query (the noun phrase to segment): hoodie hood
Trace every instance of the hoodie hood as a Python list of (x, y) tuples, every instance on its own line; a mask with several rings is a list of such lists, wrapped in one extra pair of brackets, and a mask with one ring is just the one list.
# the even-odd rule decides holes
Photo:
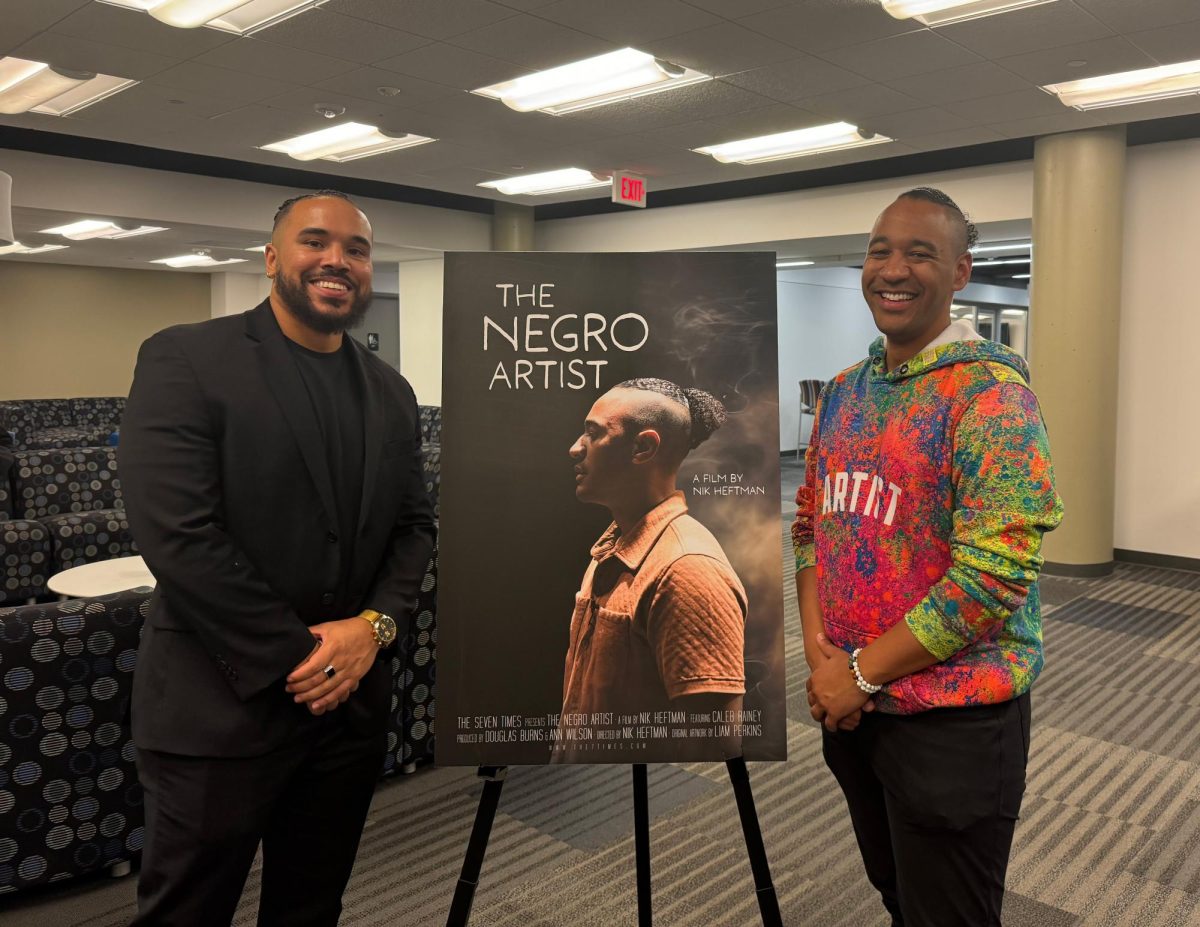
[(984, 361), (1001, 364), (1015, 371), (1026, 385), (1029, 380), (1028, 362), (1013, 350), (997, 342), (984, 339), (955, 341), (931, 346), (890, 372), (885, 370), (885, 339), (881, 335), (871, 345), (869, 351), (871, 369), (873, 377), (890, 381), (898, 381), (937, 369), (959, 363)]

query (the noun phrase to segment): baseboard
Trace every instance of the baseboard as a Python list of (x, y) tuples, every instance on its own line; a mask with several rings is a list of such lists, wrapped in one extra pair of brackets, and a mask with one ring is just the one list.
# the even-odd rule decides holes
[(1194, 572), (1200, 572), (1200, 558), (1195, 558), (1121, 549), (1114, 549), (1114, 557), (1117, 561), (1136, 564)]
[(1067, 564), (1045, 561), (1040, 572), (1046, 575), (1073, 578), (1095, 578), (1107, 576), (1113, 572), (1115, 565), (1112, 560), (1105, 563), (1085, 564)]

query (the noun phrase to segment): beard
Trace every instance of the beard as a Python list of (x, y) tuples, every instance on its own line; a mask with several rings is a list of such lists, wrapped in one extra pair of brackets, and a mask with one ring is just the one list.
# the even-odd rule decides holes
[[(324, 334), (336, 334), (355, 327), (361, 322), (370, 306), (373, 294), (369, 287), (364, 290), (353, 288), (354, 295), (347, 311), (340, 315), (324, 312), (317, 308), (306, 291), (304, 282), (298, 277), (291, 278), (281, 273), (276, 275), (274, 288), (284, 306), (299, 322), (314, 331)], [(349, 286), (353, 286), (350, 280), (344, 277), (338, 277)]]

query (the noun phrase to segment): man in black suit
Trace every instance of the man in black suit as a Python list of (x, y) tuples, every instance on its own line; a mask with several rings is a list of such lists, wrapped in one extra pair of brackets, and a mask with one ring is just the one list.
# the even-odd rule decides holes
[(146, 799), (146, 834), (134, 925), (229, 925), (259, 843), (264, 851), (259, 925), (335, 925), (375, 781), (382, 768), (391, 685), (389, 646), (411, 613), (434, 540), (432, 511), (422, 483), (418, 410), (412, 389), (403, 378), (343, 333), (363, 315), (372, 297), (371, 226), (344, 194), (324, 191), (286, 201), (279, 210), (265, 260), (272, 287), (268, 300), (243, 314), (164, 330), (143, 343), (123, 420), (120, 465), (130, 524), (142, 554), (158, 582), (139, 651), (133, 694), (133, 732)]

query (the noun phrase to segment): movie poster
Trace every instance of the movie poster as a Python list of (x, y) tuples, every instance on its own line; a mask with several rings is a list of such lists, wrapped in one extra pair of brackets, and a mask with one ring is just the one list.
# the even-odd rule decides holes
[(638, 763), (721, 759), (739, 754), (750, 760), (786, 759), (775, 265), (772, 253), (497, 253), (448, 253), (445, 258), (436, 757), (440, 764)]

